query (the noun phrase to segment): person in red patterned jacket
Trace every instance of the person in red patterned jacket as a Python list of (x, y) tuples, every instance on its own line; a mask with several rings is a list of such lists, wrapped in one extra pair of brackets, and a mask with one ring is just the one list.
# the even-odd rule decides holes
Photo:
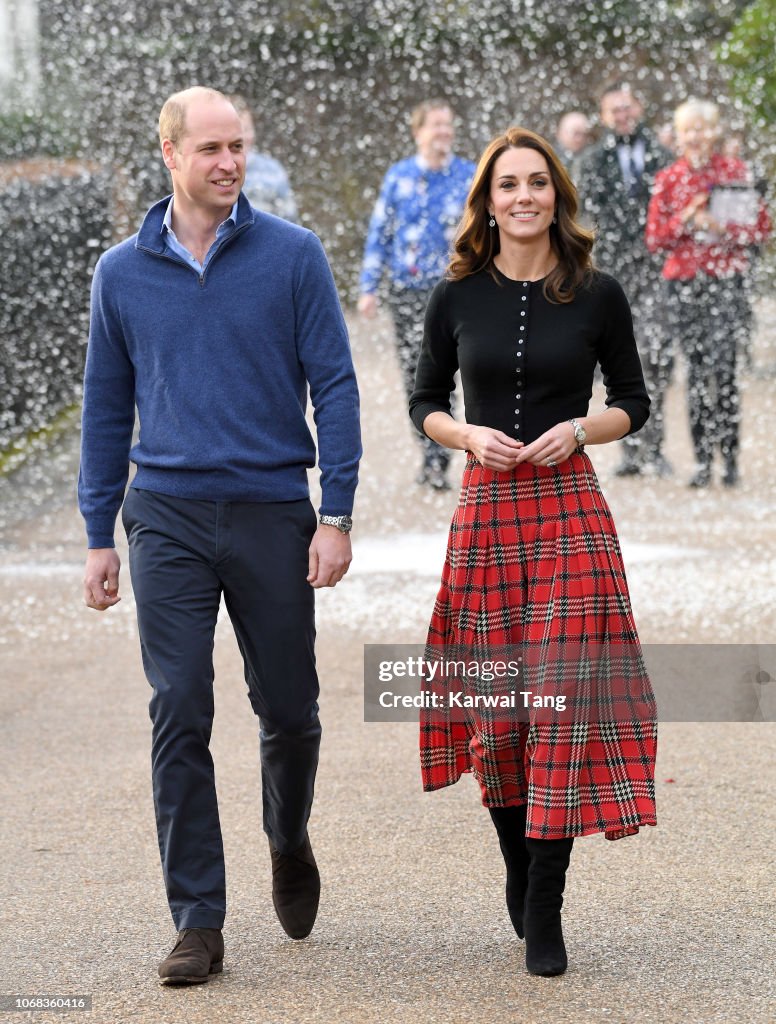
[(679, 341), (688, 363), (688, 402), (691, 433), (697, 465), (689, 486), (704, 487), (710, 485), (714, 450), (718, 442), (723, 462), (722, 484), (733, 487), (738, 481), (738, 460), (740, 413), (737, 378), (737, 359), (752, 321), (744, 278), (749, 268), (750, 247), (759, 244), (770, 234), (771, 224), (767, 208), (754, 189), (750, 171), (743, 161), (713, 151), (719, 132), (719, 113), (715, 104), (691, 99), (675, 110), (675, 125), (681, 158), (657, 174), (648, 210), (645, 242), (650, 251), (667, 253), (664, 266), (666, 331)]

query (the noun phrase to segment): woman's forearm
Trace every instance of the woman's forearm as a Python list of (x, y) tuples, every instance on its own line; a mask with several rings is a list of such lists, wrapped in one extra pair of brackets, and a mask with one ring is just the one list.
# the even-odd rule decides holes
[(469, 446), (470, 428), (468, 424), (457, 421), (448, 414), (440, 411), (431, 413), (423, 420), (423, 431), (433, 440), (444, 447), (457, 450), (467, 450)]
[(578, 422), (582, 425), (586, 432), (585, 444), (603, 444), (619, 440), (627, 434), (631, 427), (631, 419), (625, 411), (619, 408), (611, 408), (601, 413), (578, 418)]

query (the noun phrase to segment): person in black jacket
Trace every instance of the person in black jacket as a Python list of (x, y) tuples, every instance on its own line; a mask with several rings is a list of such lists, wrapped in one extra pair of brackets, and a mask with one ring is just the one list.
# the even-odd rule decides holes
[[(421, 772), (426, 791), (449, 786), (471, 770), (496, 829), (507, 869), (506, 904), (516, 933), (526, 939), (526, 968), (534, 975), (562, 974), (568, 965), (559, 912), (574, 838), (601, 832), (614, 841), (655, 823), (654, 770), (656, 731), (654, 700), (641, 655), (613, 520), (584, 446), (608, 443), (641, 429), (650, 411), (627, 299), (617, 280), (591, 266), (592, 235), (576, 222), (577, 193), (557, 154), (543, 138), (526, 129), (512, 128), (491, 142), (480, 159), (447, 274), (430, 295), (410, 412), (417, 428), (446, 448), (466, 450), (467, 459), (427, 643), (427, 663), (454, 667), (452, 680), (436, 674), (432, 699), (421, 712)], [(565, 671), (574, 708), (557, 707), (558, 715), (525, 714), (509, 700), (535, 679), (543, 702)], [(601, 655), (614, 646), (627, 662), (625, 718), (599, 699), (599, 686), (617, 677), (599, 673)], [(472, 682), (459, 674), (473, 656), (473, 664), (517, 665), (519, 679), (502, 670)], [(607, 391), (605, 411), (589, 410), (595, 366), (601, 364)], [(450, 400), (459, 368), (465, 398), (465, 423), (452, 418)]]
[(596, 231), (594, 257), (598, 266), (616, 276), (622, 285), (632, 309), (639, 352), (652, 402), (650, 422), (640, 436), (625, 438), (623, 460), (615, 471), (619, 475), (636, 475), (649, 468), (662, 476), (670, 475), (672, 469), (663, 455), (663, 398), (672, 372), (673, 357), (659, 324), (658, 312), (661, 290), (660, 261), (647, 251), (644, 237), (648, 204), (656, 173), (673, 160), (671, 154), (659, 144), (642, 121), (643, 107), (628, 83), (616, 82), (606, 87), (601, 95), (600, 116), (605, 130), (598, 143), (588, 149), (581, 158), (577, 183), (583, 213)]

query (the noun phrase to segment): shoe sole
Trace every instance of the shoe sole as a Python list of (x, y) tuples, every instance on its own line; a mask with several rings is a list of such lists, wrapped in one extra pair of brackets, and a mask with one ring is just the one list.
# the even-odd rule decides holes
[(202, 976), (176, 976), (160, 979), (160, 984), (166, 986), (183, 986), (197, 984), (202, 984), (208, 982), (211, 976), (222, 973), (223, 969), (223, 961), (211, 965), (208, 975)]

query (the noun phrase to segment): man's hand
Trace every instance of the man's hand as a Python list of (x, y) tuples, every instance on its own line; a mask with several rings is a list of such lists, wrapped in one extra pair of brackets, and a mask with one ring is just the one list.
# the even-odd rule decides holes
[(97, 548), (88, 550), (84, 578), (84, 601), (87, 606), (99, 611), (106, 610), (120, 601), (118, 591), (119, 583), (120, 561), (119, 557), (114, 548)]
[(333, 587), (341, 580), (347, 571), (352, 559), (351, 543), (349, 534), (343, 534), (336, 527), (320, 524), (313, 538), (309, 550), (309, 571), (307, 580), (313, 588)]
[(364, 293), (359, 297), (357, 305), (358, 312), (367, 319), (373, 319), (377, 313), (377, 300), (376, 295), (369, 293)]

